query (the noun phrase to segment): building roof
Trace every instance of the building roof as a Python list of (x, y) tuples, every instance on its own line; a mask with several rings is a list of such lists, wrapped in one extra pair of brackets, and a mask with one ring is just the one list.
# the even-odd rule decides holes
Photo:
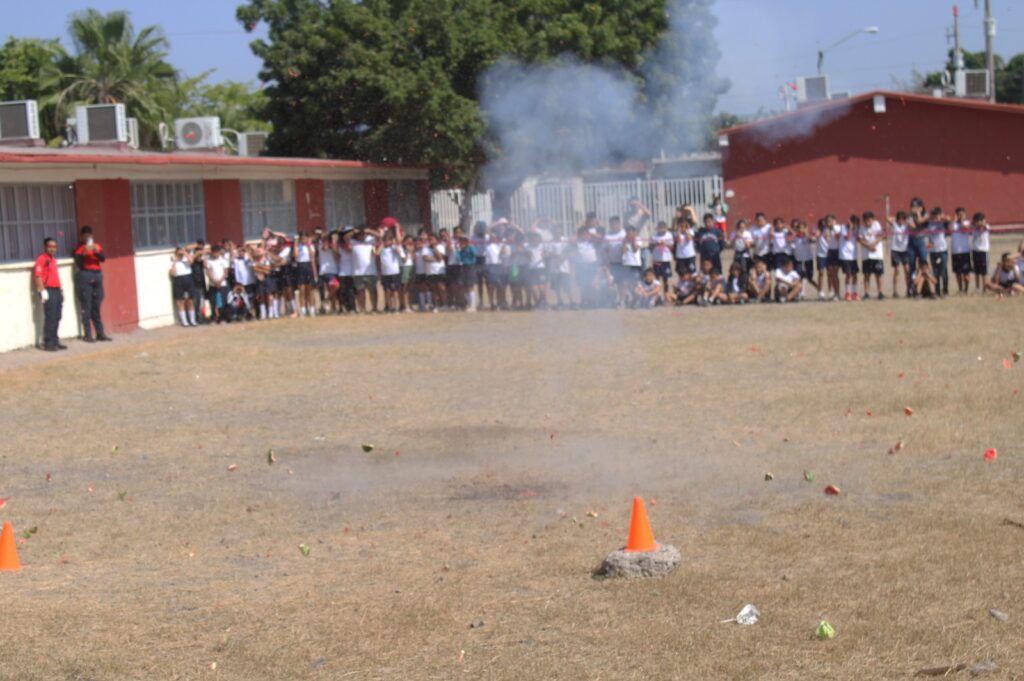
[(806, 106), (797, 110), (718, 130), (718, 134), (728, 134), (775, 123), (779, 121), (796, 119), (805, 116), (817, 115), (824, 111), (844, 108), (873, 99), (877, 95), (883, 95), (888, 100), (896, 100), (900, 102), (909, 102), (940, 106), (965, 108), (982, 111), (1024, 114), (1024, 106), (1009, 104), (1001, 104), (972, 99), (933, 96), (881, 90), (875, 90), (849, 98), (826, 101)]

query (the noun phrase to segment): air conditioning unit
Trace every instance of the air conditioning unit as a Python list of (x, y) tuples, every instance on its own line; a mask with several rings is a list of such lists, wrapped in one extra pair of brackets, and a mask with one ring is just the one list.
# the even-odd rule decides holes
[(829, 99), (834, 100), (849, 99), (851, 95), (849, 91), (843, 91), (831, 93)]
[(830, 96), (827, 76), (814, 76), (812, 77), (801, 77), (797, 78), (797, 102), (810, 102), (827, 101)]
[(269, 134), (264, 132), (247, 132), (238, 134), (238, 155), (245, 157), (252, 157), (261, 155), (266, 145)]
[(954, 86), (957, 96), (972, 98), (988, 98), (990, 94), (989, 72), (984, 69), (974, 69), (972, 70), (960, 70), (955, 73), (955, 81)]
[(75, 127), (78, 144), (124, 144), (128, 142), (128, 127), (125, 106), (121, 104), (103, 104), (76, 107)]
[(0, 102), (0, 141), (19, 141), (39, 139), (40, 135), (37, 102), (33, 100), (23, 100), (19, 101)]
[(133, 149), (139, 149), (140, 145), (138, 118), (130, 117), (127, 119), (128, 135), (128, 146)]
[(205, 117), (175, 119), (175, 147), (181, 150), (219, 149), (224, 145), (221, 134), (219, 117)]

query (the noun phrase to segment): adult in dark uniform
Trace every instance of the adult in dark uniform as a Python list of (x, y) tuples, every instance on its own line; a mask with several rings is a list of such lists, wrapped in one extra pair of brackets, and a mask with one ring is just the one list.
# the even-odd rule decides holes
[(68, 348), (59, 342), (58, 331), (63, 305), (63, 298), (56, 255), (57, 251), (57, 243), (55, 239), (48, 237), (44, 239), (44, 252), (36, 259), (33, 270), (33, 276), (36, 290), (43, 307), (44, 316), (43, 339), (44, 343), (43, 350), (51, 352)]
[(102, 246), (94, 241), (92, 228), (87, 225), (82, 227), (80, 241), (73, 253), (77, 270), (75, 276), (75, 289), (79, 304), (83, 334), (82, 338), (85, 342), (104, 341), (112, 341), (110, 337), (105, 334), (100, 311), (100, 307), (104, 297), (103, 277), (101, 268), (105, 258)]

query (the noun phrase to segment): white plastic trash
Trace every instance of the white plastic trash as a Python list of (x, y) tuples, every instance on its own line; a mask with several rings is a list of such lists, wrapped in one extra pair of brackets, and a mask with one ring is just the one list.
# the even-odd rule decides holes
[(736, 623), (742, 625), (752, 625), (758, 622), (760, 615), (759, 610), (752, 604), (746, 604), (734, 618), (722, 620), (722, 623)]

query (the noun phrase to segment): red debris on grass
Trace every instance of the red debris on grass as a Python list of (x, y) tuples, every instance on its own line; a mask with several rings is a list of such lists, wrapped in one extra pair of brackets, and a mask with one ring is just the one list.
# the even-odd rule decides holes
[(996, 459), (998, 455), (998, 451), (994, 448), (990, 448), (985, 452), (984, 457), (985, 461), (992, 461)]
[(912, 408), (909, 406), (905, 406), (904, 408), (904, 412), (907, 417), (912, 416), (914, 412)]
[(841, 490), (837, 486), (833, 485), (829, 485), (824, 488), (825, 495), (841, 495)]

